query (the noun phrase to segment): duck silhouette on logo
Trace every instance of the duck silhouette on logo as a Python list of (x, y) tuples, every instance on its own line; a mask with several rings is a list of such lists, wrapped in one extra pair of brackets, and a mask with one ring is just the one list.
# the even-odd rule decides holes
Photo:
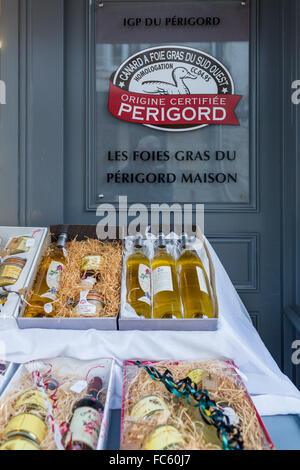
[(173, 70), (172, 75), (173, 83), (166, 82), (162, 81), (152, 80), (142, 82), (144, 92), (149, 94), (170, 95), (182, 95), (191, 94), (189, 89), (187, 85), (185, 84), (185, 80), (190, 79), (196, 80), (197, 76), (190, 72), (184, 67), (177, 67)]

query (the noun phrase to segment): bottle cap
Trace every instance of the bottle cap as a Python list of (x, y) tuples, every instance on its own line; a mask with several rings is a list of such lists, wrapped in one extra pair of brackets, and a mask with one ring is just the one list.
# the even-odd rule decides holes
[(134, 243), (134, 247), (137, 248), (142, 248), (144, 243), (143, 238), (140, 236), (139, 236), (135, 239)]
[(59, 248), (63, 248), (65, 245), (68, 239), (68, 233), (64, 232), (59, 235), (58, 240), (56, 246)]

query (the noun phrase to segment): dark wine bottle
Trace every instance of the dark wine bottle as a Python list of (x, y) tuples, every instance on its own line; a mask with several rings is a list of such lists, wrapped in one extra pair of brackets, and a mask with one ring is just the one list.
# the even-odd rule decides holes
[(102, 388), (102, 381), (100, 377), (95, 377), (89, 382), (86, 396), (78, 401), (74, 406), (72, 411), (73, 413), (65, 440), (66, 449), (71, 450), (96, 450), (100, 432), (100, 428), (103, 415), (103, 406), (99, 399), (99, 393)]

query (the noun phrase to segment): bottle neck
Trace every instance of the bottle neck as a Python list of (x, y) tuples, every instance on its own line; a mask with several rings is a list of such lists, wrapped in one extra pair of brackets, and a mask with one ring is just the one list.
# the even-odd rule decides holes
[(95, 400), (97, 400), (100, 392), (102, 388), (102, 381), (100, 377), (95, 377), (89, 382), (86, 396), (87, 398), (91, 398)]

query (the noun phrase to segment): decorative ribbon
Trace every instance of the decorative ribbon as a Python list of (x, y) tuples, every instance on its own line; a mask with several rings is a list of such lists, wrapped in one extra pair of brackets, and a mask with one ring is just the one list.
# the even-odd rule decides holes
[[(244, 450), (243, 440), (239, 426), (230, 424), (230, 421), (228, 417), (217, 405), (215, 401), (211, 399), (207, 390), (197, 389), (197, 385), (193, 383), (191, 379), (187, 377), (177, 382), (174, 381), (172, 372), (167, 369), (162, 375), (155, 367), (145, 365), (139, 361), (135, 361), (136, 366), (145, 370), (153, 380), (162, 382), (168, 391), (178, 397), (184, 397), (189, 405), (199, 409), (199, 413), (206, 424), (212, 425), (217, 429), (217, 433), (222, 443), (223, 450)], [(190, 402), (190, 396), (198, 403), (193, 406)]]

